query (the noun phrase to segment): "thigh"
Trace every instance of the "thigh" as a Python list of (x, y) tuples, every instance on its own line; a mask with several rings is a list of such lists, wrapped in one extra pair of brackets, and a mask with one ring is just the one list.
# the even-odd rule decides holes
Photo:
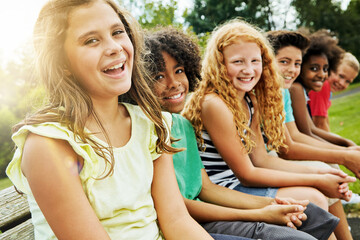
[(318, 239), (323, 240), (328, 239), (329, 237), (336, 227), (340, 219), (324, 210), (314, 204), (310, 203), (304, 213), (308, 216), (307, 220), (303, 222), (302, 226), (299, 227), (299, 230), (303, 231), (313, 236)]
[(235, 236), (220, 234), (216, 234), (210, 233), (211, 236), (216, 240), (252, 240), (249, 238), (247, 238)]
[(245, 237), (254, 239), (273, 240), (273, 239), (280, 240), (296, 239), (299, 240), (315, 240), (315, 238), (307, 233), (287, 227), (264, 223), (262, 222), (253, 222), (231, 221), (219, 221), (217, 222), (213, 222), (202, 224), (205, 230), (206, 230), (210, 233), (215, 233), (231, 235)]
[(246, 187), (240, 184), (236, 186), (235, 186), (233, 190), (239, 191), (245, 193), (258, 196), (270, 197), (273, 198), (277, 195), (278, 189), (279, 188), (269, 187)]

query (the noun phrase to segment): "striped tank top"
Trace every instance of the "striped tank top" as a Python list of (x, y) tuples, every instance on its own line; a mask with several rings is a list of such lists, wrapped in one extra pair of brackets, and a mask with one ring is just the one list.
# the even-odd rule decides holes
[[(240, 182), (234, 174), (233, 172), (228, 166), (216, 149), (206, 130), (202, 130), (202, 137), (204, 140), (204, 144), (206, 148), (204, 152), (199, 149), (200, 156), (206, 171), (211, 181), (216, 184), (232, 189), (236, 186), (240, 184)], [(249, 118), (248, 126), (250, 126), (254, 112), (254, 108), (250, 98), (248, 94), (245, 95), (245, 100), (247, 104), (249, 112), (250, 120)]]

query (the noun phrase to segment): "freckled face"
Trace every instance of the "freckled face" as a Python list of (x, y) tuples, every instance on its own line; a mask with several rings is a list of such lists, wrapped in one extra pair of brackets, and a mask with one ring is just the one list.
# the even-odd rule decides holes
[(182, 111), (184, 107), (185, 103), (186, 97), (189, 91), (189, 82), (185, 73), (184, 66), (180, 65), (173, 57), (166, 52), (162, 51), (162, 55), (165, 62), (165, 72), (160, 72), (155, 76), (156, 82), (154, 85), (154, 91), (158, 98), (161, 105), (163, 109), (172, 113), (178, 113)]
[(299, 75), (301, 70), (302, 58), (302, 53), (300, 49), (293, 46), (282, 47), (277, 53), (276, 58), (280, 70), (284, 80), (284, 88), (286, 89), (290, 88), (292, 84)]
[(332, 92), (336, 92), (344, 90), (351, 84), (358, 74), (358, 72), (347, 64), (343, 62), (338, 66), (336, 74), (335, 72), (331, 72), (330, 76), (328, 79), (330, 86)]
[(225, 65), (227, 70), (228, 77), (229, 77), (233, 85), (239, 93), (243, 93), (251, 91), (255, 86), (259, 80), (261, 76), (262, 72), (262, 60), (261, 51), (259, 47), (256, 43), (243, 41), (239, 41), (236, 43), (228, 46), (224, 48), (223, 52)]
[(320, 91), (323, 85), (323, 82), (327, 79), (328, 75), (328, 70), (329, 66), (327, 56), (323, 54), (321, 55), (314, 55), (309, 57), (307, 61), (303, 63), (300, 75), (303, 84), (307, 91), (313, 90), (314, 91)]
[(133, 46), (118, 15), (114, 11), (111, 6), (102, 1), (99, 1), (86, 5), (81, 6), (73, 10), (69, 15), (68, 24), (64, 46), (70, 69), (72, 73), (88, 93), (92, 99), (97, 98), (101, 99), (114, 98), (128, 91), (131, 86), (131, 77), (134, 51)]

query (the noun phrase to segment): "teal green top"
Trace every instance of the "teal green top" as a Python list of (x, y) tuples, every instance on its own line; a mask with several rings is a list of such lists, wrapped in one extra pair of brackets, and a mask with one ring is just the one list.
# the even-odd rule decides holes
[(186, 148), (186, 150), (173, 155), (173, 159), (176, 176), (179, 187), (181, 193), (185, 198), (193, 200), (196, 199), (200, 192), (202, 187), (201, 169), (204, 168), (199, 154), (195, 135), (194, 130), (190, 122), (179, 114), (172, 114), (173, 119), (173, 123), (171, 132), (173, 137), (180, 140), (174, 143), (173, 142), (173, 146), (179, 148)]

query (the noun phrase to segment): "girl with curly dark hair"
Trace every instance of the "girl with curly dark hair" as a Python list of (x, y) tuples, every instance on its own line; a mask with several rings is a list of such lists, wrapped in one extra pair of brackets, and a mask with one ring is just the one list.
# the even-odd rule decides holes
[(338, 40), (334, 37), (326, 30), (319, 30), (309, 36), (310, 40), (310, 45), (302, 59), (301, 73), (289, 90), (290, 90), (293, 111), (297, 128), (303, 133), (316, 138), (320, 140), (329, 142), (335, 145), (350, 147), (350, 146), (355, 149), (360, 149), (354, 142), (350, 140), (316, 127), (312, 120), (309, 109), (307, 105), (308, 98), (308, 94), (311, 90), (317, 92), (321, 90), (324, 82), (329, 76), (330, 71), (336, 71), (337, 67), (345, 53), (343, 49), (337, 45)]

